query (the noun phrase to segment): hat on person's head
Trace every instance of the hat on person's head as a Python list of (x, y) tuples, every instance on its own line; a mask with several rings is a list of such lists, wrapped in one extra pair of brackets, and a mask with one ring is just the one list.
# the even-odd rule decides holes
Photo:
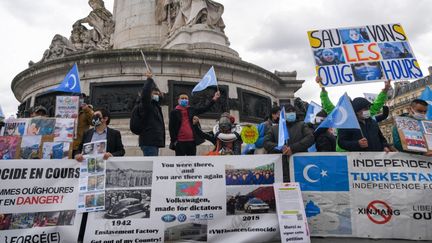
[(298, 109), (294, 106), (290, 104), (286, 104), (285, 107), (285, 112), (298, 112)]
[(46, 116), (48, 113), (48, 111), (44, 106), (40, 105), (38, 106), (36, 106), (33, 111), (33, 112), (37, 113), (41, 112), (45, 114)]
[(352, 105), (355, 112), (357, 112), (363, 109), (368, 108), (372, 105), (371, 104), (366, 98), (361, 97), (357, 97), (352, 101)]

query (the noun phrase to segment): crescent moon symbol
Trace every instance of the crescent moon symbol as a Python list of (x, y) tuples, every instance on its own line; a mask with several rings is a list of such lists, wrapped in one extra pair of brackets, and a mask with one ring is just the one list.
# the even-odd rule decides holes
[(76, 82), (77, 84), (76, 80), (77, 82), (75, 75), (76, 74), (71, 74), (73, 75), (70, 75), (69, 79), (72, 78), (74, 83), (72, 87), (69, 89), (72, 90), (76, 87)]
[(318, 181), (320, 180), (318, 179), (314, 180), (309, 177), (308, 172), (311, 168), (318, 168), (319, 170), (318, 166), (310, 164), (311, 165), (308, 165), (304, 168), (303, 173), (303, 177), (309, 182), (314, 183)]
[(333, 124), (338, 125), (340, 125), (344, 123), (348, 117), (347, 111), (344, 109), (346, 108), (340, 107), (340, 111), (341, 115), (340, 119), (336, 122)]

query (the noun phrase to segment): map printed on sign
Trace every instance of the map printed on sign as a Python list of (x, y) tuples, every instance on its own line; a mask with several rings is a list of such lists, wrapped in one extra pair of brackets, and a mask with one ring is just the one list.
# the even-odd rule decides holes
[(321, 77), (323, 86), (333, 86), (392, 80), (404, 80), (421, 78), (423, 75), (417, 60), (409, 43), (408, 38), (400, 24), (382, 24), (380, 25), (372, 25), (348, 28), (317, 30), (308, 31), (308, 37), (313, 54), (317, 75)]

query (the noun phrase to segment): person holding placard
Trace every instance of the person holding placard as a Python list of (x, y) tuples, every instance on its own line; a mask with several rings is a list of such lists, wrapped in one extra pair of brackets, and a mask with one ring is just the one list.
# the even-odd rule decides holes
[(110, 117), (109, 112), (105, 109), (96, 109), (93, 116), (92, 121), (94, 128), (87, 130), (84, 134), (83, 139), (78, 149), (78, 153), (75, 157), (76, 160), (81, 162), (84, 158), (82, 153), (84, 144), (86, 143), (99, 141), (103, 140), (107, 140), (106, 151), (103, 157), (104, 160), (114, 156), (117, 157), (124, 156), (125, 152), (124, 147), (122, 143), (121, 135), (119, 131), (108, 127), (110, 121)]
[[(419, 99), (414, 99), (411, 103), (408, 114), (404, 114), (400, 117), (408, 117), (418, 121), (425, 120), (428, 109), (428, 104), (426, 101)], [(396, 124), (392, 129), (392, 134), (394, 146), (398, 151), (405, 152), (409, 153), (422, 154), (430, 156), (432, 155), (429, 151), (429, 153), (415, 152), (406, 150), (403, 148), (401, 139)]]

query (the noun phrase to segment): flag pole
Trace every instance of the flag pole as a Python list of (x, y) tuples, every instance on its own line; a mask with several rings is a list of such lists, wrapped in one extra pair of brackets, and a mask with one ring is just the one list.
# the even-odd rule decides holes
[(142, 50), (140, 50), (140, 52), (142, 56), (144, 62), (146, 66), (147, 72), (150, 72), (151, 74), (151, 71), (148, 64), (147, 64), (145, 56)]

